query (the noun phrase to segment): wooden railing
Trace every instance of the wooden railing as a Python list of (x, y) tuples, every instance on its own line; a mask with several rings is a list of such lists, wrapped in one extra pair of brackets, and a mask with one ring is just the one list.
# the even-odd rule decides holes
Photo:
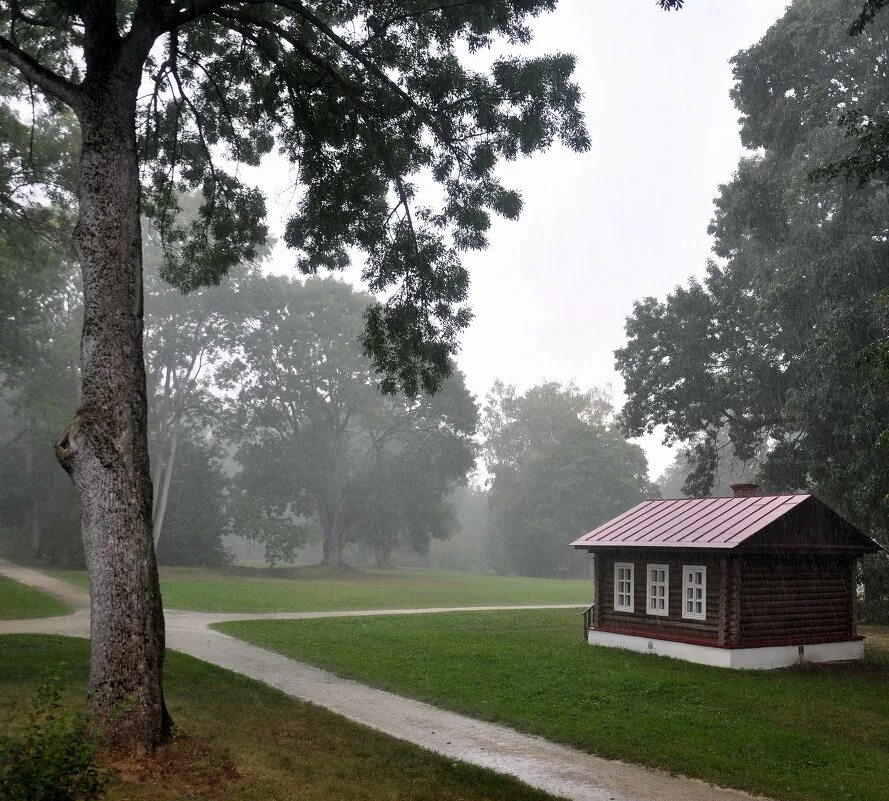
[(584, 641), (587, 641), (588, 632), (592, 627), (592, 613), (595, 605), (592, 605), (583, 611), (583, 623), (584, 629), (583, 633)]

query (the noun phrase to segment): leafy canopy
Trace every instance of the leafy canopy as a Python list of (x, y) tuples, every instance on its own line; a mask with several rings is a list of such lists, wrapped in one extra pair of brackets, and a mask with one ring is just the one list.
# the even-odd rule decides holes
[(486, 465), (492, 476), (490, 495), (491, 560), (498, 571), (540, 576), (562, 576), (580, 573), (585, 558), (566, 547), (569, 541), (658, 491), (648, 480), (646, 457), (639, 446), (628, 443), (614, 426), (609, 425), (612, 409), (607, 392), (594, 389), (584, 393), (572, 384), (544, 383), (519, 396), (513, 387), (497, 382), (487, 397), (482, 424)]
[(348, 542), (363, 540), (374, 548), (382, 563), (398, 543), (423, 552), (431, 539), (448, 536), (453, 518), (446, 498), (473, 468), (477, 409), (458, 372), (434, 396), (388, 397), (379, 393), (378, 378), (357, 341), (369, 297), (334, 279), (298, 281), (274, 276), (245, 282), (240, 288), (241, 311), (228, 319), (233, 357), (218, 369), (217, 381), (233, 398), (226, 415), (240, 468), (231, 504), (238, 532), (264, 542), (269, 559), (289, 558), (308, 534), (306, 520), (318, 521), (329, 548), (339, 551)]
[[(65, 103), (82, 116), (86, 101), (124, 78), (142, 82), (135, 114), (146, 211), (161, 234), (165, 248), (164, 278), (184, 290), (218, 282), (231, 266), (249, 256), (266, 237), (264, 197), (242, 179), (237, 165), (255, 165), (276, 147), (295, 167), (300, 193), (296, 211), (287, 222), (285, 240), (296, 252), (296, 266), (304, 273), (343, 268), (353, 249), (364, 254), (367, 286), (387, 299), (368, 308), (363, 342), (388, 390), (433, 390), (449, 372), (457, 337), (471, 317), (466, 304), (468, 278), (459, 253), (484, 247), (493, 214), (514, 220), (521, 210), (520, 194), (500, 183), (496, 164), (545, 149), (556, 141), (577, 152), (589, 148), (570, 54), (524, 57), (517, 54), (531, 39), (530, 21), (555, 8), (556, 0), (478, 0), (474, 2), (359, 0), (348, 1), (113, 0), (0, 0), (0, 59), (15, 68), (3, 74), (21, 92), (27, 86), (42, 90), (44, 112)], [(180, 225), (176, 198), (192, 190), (202, 193), (201, 211), (189, 225)], [(429, 180), (440, 186), (440, 203), (421, 203), (418, 187)], [(9, 93), (3, 101), (4, 114), (28, 117)], [(483, 70), (481, 52), (503, 45)]]
[(889, 531), (889, 461), (877, 442), (889, 423), (885, 385), (861, 357), (886, 342), (886, 312), (879, 293), (889, 284), (889, 237), (885, 185), (811, 181), (812, 165), (825, 164), (849, 145), (835, 123), (842, 110), (855, 101), (886, 108), (884, 51), (889, 40), (889, 19), (879, 16), (865, 38), (849, 39), (847, 27), (857, 8), (857, 0), (797, 0), (759, 42), (734, 58), (736, 85), (732, 95), (742, 115), (742, 139), (757, 154), (743, 159), (732, 181), (721, 188), (711, 228), (715, 256), (703, 280), (676, 289), (664, 302), (649, 297), (639, 302), (627, 323), (628, 345), (617, 352), (618, 367), (625, 379), (628, 397), (622, 419), (631, 436), (663, 424), (668, 439), (694, 443), (695, 466), (689, 490), (706, 495), (713, 485), (722, 435), (728, 435), (735, 457), (745, 462), (766, 450), (759, 478), (773, 490), (814, 489), (855, 523), (881, 538)]

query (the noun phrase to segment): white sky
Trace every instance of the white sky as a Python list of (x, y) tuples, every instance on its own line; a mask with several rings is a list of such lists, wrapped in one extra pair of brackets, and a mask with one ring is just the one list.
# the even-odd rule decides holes
[[(470, 300), (476, 318), (464, 336), (459, 362), (472, 392), (482, 399), (496, 377), (525, 389), (543, 380), (575, 381), (581, 387), (612, 384), (617, 407), (623, 402), (621, 381), (614, 369), (613, 351), (625, 343), (623, 325), (635, 299), (653, 295), (660, 298), (692, 274), (702, 275), (711, 245), (707, 230), (718, 185), (730, 179), (742, 150), (738, 136), (737, 113), (728, 95), (732, 84), (730, 57), (759, 39), (784, 10), (786, 0), (688, 0), (682, 12), (664, 13), (653, 0), (561, 0), (555, 13), (535, 22), (536, 39), (527, 53), (572, 52), (578, 57), (575, 78), (584, 92), (583, 106), (593, 145), (587, 154), (575, 154), (558, 148), (529, 160), (506, 165), (500, 172), (508, 185), (521, 189), (525, 205), (519, 222), (495, 221), (488, 250), (466, 256), (472, 279)], [(271, 165), (259, 173), (270, 200), (271, 229), (277, 235), (292, 200), (286, 171)], [(672, 459), (673, 453), (653, 435), (639, 440), (648, 455), (653, 480)], [(273, 270), (284, 272), (292, 261), (285, 248), (275, 248)]]

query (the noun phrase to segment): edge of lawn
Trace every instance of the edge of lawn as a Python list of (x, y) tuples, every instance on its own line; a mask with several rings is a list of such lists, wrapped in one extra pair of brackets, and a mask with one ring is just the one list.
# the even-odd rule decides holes
[(49, 594), (26, 585), (9, 577), (0, 575), (0, 620), (17, 620), (59, 617), (71, 614), (73, 611), (69, 605)]

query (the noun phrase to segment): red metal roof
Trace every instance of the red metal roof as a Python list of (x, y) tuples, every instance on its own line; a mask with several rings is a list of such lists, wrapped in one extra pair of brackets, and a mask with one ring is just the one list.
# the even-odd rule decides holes
[(573, 542), (572, 546), (580, 548), (602, 546), (703, 548), (712, 549), (732, 549), (812, 496), (805, 494), (765, 496), (670, 499), (645, 501)]

